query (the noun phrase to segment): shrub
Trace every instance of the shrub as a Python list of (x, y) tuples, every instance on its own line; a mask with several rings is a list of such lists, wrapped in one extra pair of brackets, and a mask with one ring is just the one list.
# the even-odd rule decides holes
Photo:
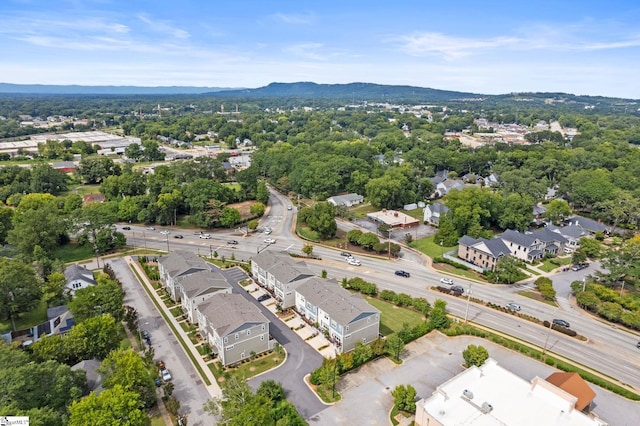
[(384, 290), (380, 292), (380, 297), (382, 300), (394, 302), (394, 304), (397, 298), (397, 294), (393, 291), (389, 290)]
[(487, 349), (482, 346), (470, 344), (462, 353), (462, 354), (466, 364), (469, 366), (481, 366), (488, 359), (489, 355)]

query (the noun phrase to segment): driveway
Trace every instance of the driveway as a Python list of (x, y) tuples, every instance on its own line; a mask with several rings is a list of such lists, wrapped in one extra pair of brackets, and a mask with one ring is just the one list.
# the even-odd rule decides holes
[(316, 369), (322, 364), (322, 356), (312, 348), (265, 306), (260, 303), (242, 287), (237, 283), (249, 277), (239, 267), (220, 271), (228, 282), (232, 284), (235, 293), (241, 294), (248, 300), (255, 304), (270, 321), (270, 334), (287, 350), (287, 358), (284, 364), (277, 368), (249, 380), (249, 384), (256, 389), (262, 381), (271, 379), (281, 383), (286, 394), (287, 400), (294, 404), (299, 413), (305, 418), (310, 418), (326, 408), (326, 407), (308, 387), (303, 380), (304, 376)]
[[(403, 357), (404, 363), (399, 366), (386, 359), (380, 359), (344, 376), (336, 387), (342, 394), (341, 401), (308, 420), (311, 425), (343, 425), (362, 424), (388, 426), (388, 414), (393, 404), (392, 390), (399, 384), (410, 384), (416, 389), (418, 398), (429, 398), (438, 386), (463, 371), (463, 362), (462, 351), (470, 344), (482, 345), (499, 364), (528, 381), (537, 376), (544, 378), (557, 371), (542, 363), (479, 338), (465, 336), (450, 338), (436, 331), (407, 345)], [(590, 383), (596, 394), (594, 412), (612, 425), (635, 425), (640, 414), (640, 404), (623, 398)]]
[(201, 426), (213, 424), (214, 419), (205, 413), (202, 407), (209, 397), (209, 393), (189, 358), (170, 329), (161, 316), (124, 259), (120, 258), (108, 261), (122, 284), (125, 294), (124, 304), (135, 308), (138, 314), (140, 328), (149, 331), (156, 360), (163, 359), (173, 377), (174, 390), (173, 394), (180, 402), (180, 412), (187, 414), (187, 423), (191, 426)]

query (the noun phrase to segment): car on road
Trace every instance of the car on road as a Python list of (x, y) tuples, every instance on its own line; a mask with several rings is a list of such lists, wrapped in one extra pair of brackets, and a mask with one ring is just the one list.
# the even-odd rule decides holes
[(125, 230), (131, 230), (131, 227), (129, 226), (123, 226), (122, 229)]
[(211, 239), (211, 235), (209, 234), (200, 234), (199, 237), (201, 239)]
[(454, 292), (464, 293), (464, 288), (461, 286), (452, 286), (451, 289)]
[(173, 238), (179, 239), (183, 239), (183, 236), (179, 234), (177, 234), (173, 236), (175, 237)]
[(636, 345), (636, 347), (640, 349), (640, 340)]
[(287, 208), (287, 210), (292, 210), (292, 206), (290, 205), (288, 205)]
[(349, 258), (349, 257), (353, 257), (352, 254), (351, 254), (347, 252), (341, 252), (340, 254), (341, 256)]
[(228, 241), (227, 244), (233, 245), (237, 245), (238, 243), (238, 241), (236, 240), (230, 240), (232, 241)]
[(275, 244), (276, 241), (272, 238), (268, 238), (263, 241), (267, 244)]
[(171, 232), (168, 230), (163, 230), (159, 232), (161, 233), (159, 234), (166, 235), (167, 235)]
[(572, 268), (571, 267), (572, 271), (579, 271), (588, 267), (589, 265), (589, 263), (585, 262), (575, 264)]
[(396, 270), (395, 273), (395, 275), (400, 276), (407, 278), (411, 277), (410, 276), (410, 273), (406, 271), (402, 270)]
[(361, 265), (360, 261), (352, 257), (350, 259), (349, 257), (347, 261), (349, 265), (356, 266), (361, 266)]
[(271, 297), (270, 295), (265, 293), (257, 298), (257, 301), (260, 302), (270, 299)]
[(516, 311), (520, 311), (521, 310), (521, 306), (519, 304), (515, 303), (507, 303), (506, 306), (508, 309)]
[(267, 227), (264, 231), (264, 234), (267, 235), (271, 234), (272, 232), (272, 230), (268, 228)]
[(553, 324), (556, 325), (561, 326), (566, 328), (570, 328), (570, 323), (562, 319), (553, 319)]
[(150, 335), (148, 331), (147, 330), (143, 330), (142, 333), (143, 338), (145, 339), (150, 338)]
[(453, 279), (444, 277), (440, 279), (440, 283), (448, 285), (453, 285)]
[(166, 382), (171, 381), (172, 379), (172, 377), (168, 369), (166, 368), (165, 368), (160, 371), (160, 372), (162, 379)]
[(147, 230), (154, 231), (155, 231), (155, 227), (151, 226), (152, 227), (148, 227)]

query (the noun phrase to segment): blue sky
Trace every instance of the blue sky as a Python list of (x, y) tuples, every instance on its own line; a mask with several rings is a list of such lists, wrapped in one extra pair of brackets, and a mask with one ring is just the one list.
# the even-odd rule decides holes
[(363, 82), (410, 85), (489, 94), (529, 91), (562, 92), (640, 99), (640, 1), (605, 1), (577, 0), (535, 1), (452, 0), (393, 1), (327, 0), (317, 1), (107, 0), (1, 0), (0, 5), (0, 83), (165, 86), (258, 87), (274, 82), (313, 81), (319, 83)]

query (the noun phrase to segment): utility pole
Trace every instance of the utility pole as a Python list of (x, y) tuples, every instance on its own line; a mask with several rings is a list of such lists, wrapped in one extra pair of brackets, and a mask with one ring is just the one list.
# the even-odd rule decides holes
[(170, 249), (169, 248), (169, 244), (168, 233), (166, 236), (167, 251), (169, 254)]
[(466, 308), (464, 320), (464, 323), (468, 322), (467, 321), (470, 303), (470, 297), (472, 293), (471, 287), (472, 289), (472, 283), (470, 283), (468, 291)]

